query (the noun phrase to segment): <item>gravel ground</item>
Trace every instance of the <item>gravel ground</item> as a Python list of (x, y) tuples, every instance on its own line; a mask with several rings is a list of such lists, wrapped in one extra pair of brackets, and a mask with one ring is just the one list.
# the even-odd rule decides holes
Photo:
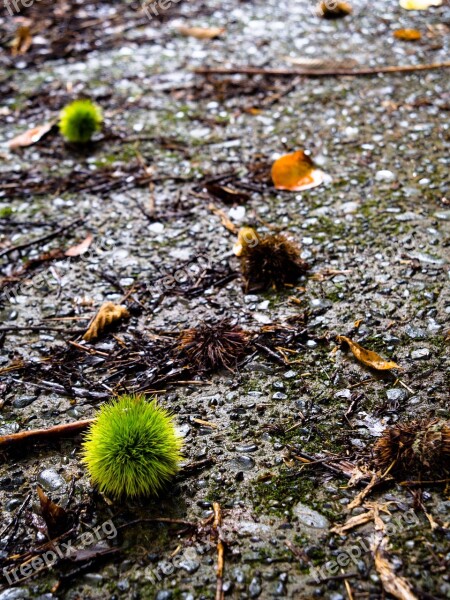
[[(157, 386), (159, 402), (173, 410), (184, 439), (186, 464), (205, 462), (180, 477), (157, 501), (113, 503), (93, 490), (79, 459), (79, 440), (70, 438), (0, 453), (0, 560), (26, 551), (46, 541), (37, 510), (36, 482), (57, 502), (79, 509), (73, 546), (81, 547), (80, 535), (97, 527), (99, 536), (86, 546), (118, 551), (106, 556), (90, 556), (92, 562), (59, 563), (12, 587), (0, 578), (0, 600), (24, 598), (102, 598), (210, 599), (216, 594), (217, 535), (211, 525), (214, 501), (221, 505), (226, 549), (223, 591), (228, 598), (385, 598), (370, 546), (374, 520), (341, 536), (330, 529), (371, 507), (347, 508), (363, 486), (348, 488), (348, 479), (319, 463), (307, 467), (295, 457), (295, 449), (316, 457), (338, 456), (359, 464), (369, 464), (371, 449), (385, 427), (411, 418), (435, 416), (448, 419), (449, 364), (447, 334), (450, 329), (448, 155), (448, 78), (446, 70), (364, 77), (289, 78), (201, 77), (191, 71), (202, 66), (249, 66), (289, 68), (285, 56), (337, 66), (376, 66), (444, 62), (449, 54), (449, 5), (420, 12), (403, 10), (395, 0), (353, 1), (353, 15), (334, 22), (314, 16), (311, 2), (211, 1), (208, 6), (183, 0), (163, 14), (119, 33), (120, 40), (106, 48), (35, 64), (24, 55), (4, 69), (0, 86), (0, 140), (6, 141), (27, 129), (55, 119), (60, 108), (74, 97), (86, 94), (102, 106), (105, 114), (105, 132), (85, 152), (67, 147), (54, 132), (34, 146), (12, 153), (4, 143), (0, 153), (0, 250), (3, 277), (20, 277), (0, 304), (1, 325), (0, 435), (92, 417), (110, 387), (100, 384), (101, 359), (86, 362), (81, 383), (76, 363), (85, 359), (83, 352), (73, 355), (73, 385), (84, 389), (55, 391), (59, 373), (50, 363), (45, 380), (31, 369), (6, 371), (21, 361), (33, 365), (65, 349), (104, 301), (127, 301), (133, 312), (130, 322), (92, 347), (107, 355), (138, 340), (228, 317), (255, 335), (271, 323), (300, 325), (306, 333), (290, 347), (291, 365), (263, 352), (250, 353), (237, 370)], [(445, 484), (407, 487), (392, 482), (369, 495), (390, 525), (388, 553), (396, 574), (410, 581), (417, 598), (449, 598), (449, 496)], [(232, 248), (235, 238), (210, 207), (211, 201), (238, 227), (245, 225), (288, 232), (299, 244), (312, 269), (294, 288), (245, 295)], [(299, 148), (307, 150), (330, 177), (324, 185), (302, 193), (277, 192), (264, 181), (274, 157)], [(344, 334), (402, 366), (400, 378), (366, 369), (335, 341)], [(204, 180), (231, 172), (227, 183), (246, 186), (249, 200), (231, 207), (205, 193)], [(24, 277), (18, 270), (46, 252), (79, 244), (91, 232), (95, 239), (88, 253), (80, 258), (35, 262)], [(177, 25), (226, 28), (219, 38), (206, 41), (178, 34)], [(1, 257), (1, 250), (36, 239), (78, 219), (83, 219), (51, 239)], [(393, 29), (419, 28), (423, 40), (413, 43), (393, 38)], [(205, 284), (191, 294), (199, 260), (209, 274)], [(161, 522), (129, 523), (164, 517), (197, 523), (198, 528)], [(165, 277), (184, 267), (182, 286), (172, 288)], [(135, 7), (111, 4), (108, 10), (133, 17)], [(99, 4), (94, 16), (108, 15), (105, 5)], [(353, 558), (343, 565), (332, 562), (350, 554)], [(16, 329), (51, 326), (62, 330)], [(101, 23), (106, 37), (116, 33)]]

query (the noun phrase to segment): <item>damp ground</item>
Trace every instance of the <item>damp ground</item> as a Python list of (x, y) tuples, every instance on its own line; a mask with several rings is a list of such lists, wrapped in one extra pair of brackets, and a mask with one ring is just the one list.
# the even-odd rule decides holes
[[(368, 508), (346, 508), (365, 485), (350, 487), (344, 474), (331, 470), (333, 457), (361, 466), (370, 464), (371, 449), (385, 427), (415, 418), (448, 418), (450, 301), (449, 282), (450, 200), (448, 196), (448, 74), (443, 70), (364, 77), (282, 78), (195, 75), (192, 69), (207, 66), (295, 68), (285, 57), (300, 59), (302, 68), (326, 64), (327, 68), (437, 63), (448, 57), (448, 6), (412, 13), (387, 0), (374, 4), (353, 0), (353, 15), (334, 22), (318, 18), (308, 2), (190, 2), (182, 0), (151, 20), (130, 3), (78, 7), (78, 24), (85, 23), (86, 39), (49, 47), (43, 23), (28, 53), (11, 59), (5, 45), (1, 78), (0, 136), (3, 141), (56, 118), (60, 109), (75, 96), (89, 96), (104, 108), (105, 129), (83, 152), (64, 144), (55, 131), (34, 146), (15, 152), (1, 147), (0, 251), (39, 238), (74, 223), (52, 239), (2, 257), (0, 428), (1, 435), (92, 417), (101, 402), (122, 387), (103, 370), (103, 357), (137, 347), (137, 340), (153, 340), (199, 324), (229, 318), (256, 336), (274, 326), (294, 332), (287, 349), (251, 351), (234, 371), (181, 377), (166, 360), (163, 380), (148, 366), (139, 373), (139, 386), (155, 391), (161, 403), (173, 411), (183, 437), (186, 469), (159, 499), (115, 503), (94, 491), (80, 462), (79, 437), (43, 443), (0, 453), (0, 558), (6, 565), (11, 557), (42, 545), (47, 538), (37, 511), (36, 483), (40, 483), (54, 501), (78, 511), (73, 545), (95, 527), (103, 535), (88, 545), (89, 559), (62, 562), (13, 586), (1, 579), (0, 600), (23, 598), (106, 598), (209, 599), (216, 595), (217, 538), (211, 524), (214, 502), (222, 507), (225, 548), (224, 598), (385, 598), (369, 544), (375, 527), (370, 522), (341, 536), (330, 529)], [(450, 503), (445, 483), (416, 487), (392, 482), (375, 490), (367, 499), (386, 509), (382, 518), (391, 524), (388, 551), (396, 574), (409, 580), (418, 598), (450, 598), (448, 526)], [(232, 247), (236, 236), (222, 225), (220, 210), (234, 225), (288, 232), (299, 244), (312, 269), (296, 286), (275, 292), (245, 293)], [(322, 186), (300, 193), (277, 192), (266, 181), (274, 157), (296, 149), (306, 149), (330, 178)], [(67, 351), (104, 301), (125, 302), (133, 309), (130, 321), (92, 346), (99, 355), (74, 354), (62, 373), (48, 358)], [(401, 372), (380, 374), (362, 366), (335, 341), (342, 334), (400, 364)], [(215, 178), (250, 197), (231, 206), (205, 193), (205, 181)], [(49, 260), (45, 253), (79, 244), (90, 232), (95, 237), (88, 253), (78, 258)], [(218, 39), (207, 40), (179, 35), (177, 25), (225, 28)], [(413, 44), (393, 38), (392, 31), (401, 28), (418, 28), (424, 37)], [(3, 15), (2, 31), (12, 34), (13, 20)], [(161, 522), (161, 518), (187, 521), (193, 525)], [(308, 465), (301, 454), (320, 459)], [(47, 360), (49, 369), (32, 370)]]

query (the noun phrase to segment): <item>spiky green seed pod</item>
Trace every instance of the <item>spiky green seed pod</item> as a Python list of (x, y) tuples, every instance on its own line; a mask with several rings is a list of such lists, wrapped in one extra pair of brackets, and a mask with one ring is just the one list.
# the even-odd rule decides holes
[(75, 101), (63, 108), (60, 114), (59, 128), (61, 133), (66, 140), (73, 143), (86, 143), (90, 140), (94, 133), (100, 129), (103, 121), (101, 109), (89, 99), (84, 99)]
[(86, 466), (93, 482), (101, 492), (114, 497), (145, 497), (158, 494), (168, 480), (178, 472), (181, 458), (181, 437), (175, 428), (172, 416), (163, 408), (157, 405), (156, 401), (147, 402), (143, 396), (124, 395), (113, 401), (102, 406), (95, 421), (87, 433), (83, 445), (83, 462)]

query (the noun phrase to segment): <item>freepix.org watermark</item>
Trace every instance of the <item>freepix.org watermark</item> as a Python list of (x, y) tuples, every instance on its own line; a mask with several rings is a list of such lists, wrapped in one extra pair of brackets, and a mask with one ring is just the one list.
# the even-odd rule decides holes
[(52, 548), (40, 554), (35, 556), (30, 560), (15, 567), (11, 568), (5, 567), (2, 572), (7, 581), (10, 585), (14, 585), (22, 581), (31, 577), (38, 572), (52, 568), (58, 560), (69, 558), (77, 553), (77, 551), (85, 549), (93, 545), (98, 542), (106, 539), (110, 540), (117, 537), (117, 529), (112, 521), (108, 520), (101, 525), (81, 534), (74, 542), (70, 541), (54, 544)]
[[(368, 537), (359, 539), (356, 543), (341, 551), (334, 560), (326, 562), (323, 566), (312, 568), (309, 572), (317, 584), (325, 580), (338, 574), (341, 568), (347, 567), (352, 561), (355, 566), (364, 553), (368, 553), (371, 549), (370, 536)], [(396, 517), (386, 524), (384, 531), (387, 536), (395, 536), (405, 529), (414, 524), (419, 524), (420, 520), (412, 508)]]
[(141, 5), (142, 10), (151, 21), (155, 17), (159, 16), (161, 12), (164, 12), (171, 8), (172, 5), (177, 4), (183, 0), (144, 0)]
[(13, 16), (21, 11), (22, 8), (28, 8), (36, 2), (40, 2), (42, 0), (3, 0), (4, 7), (5, 7), (11, 16)]

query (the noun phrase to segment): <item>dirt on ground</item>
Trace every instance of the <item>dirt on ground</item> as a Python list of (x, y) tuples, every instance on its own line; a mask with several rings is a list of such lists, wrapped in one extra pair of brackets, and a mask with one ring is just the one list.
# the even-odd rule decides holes
[[(0, 600), (29, 598), (198, 600), (215, 598), (450, 599), (448, 447), (442, 475), (430, 463), (422, 473), (380, 473), (374, 463), (374, 446), (386, 428), (419, 419), (449, 420), (450, 216), (448, 141), (448, 69), (349, 76), (335, 74), (341, 70), (442, 63), (448, 60), (450, 15), (448, 3), (417, 12), (403, 9), (396, 0), (352, 1), (353, 13), (336, 21), (322, 18), (311, 1), (179, 0), (142, 8), (137, 2), (38, 1), (18, 11), (3, 9), (0, 18), (0, 287), (0, 436), (92, 418), (102, 403), (123, 392), (145, 393), (173, 412), (184, 441), (183, 470), (157, 499), (114, 501), (94, 489), (80, 459), (81, 434), (45, 437), (0, 449)], [(294, 239), (310, 269), (294, 283), (278, 289), (248, 290), (233, 250), (239, 228), (246, 226), (265, 234), (283, 233)], [(224, 324), (248, 332), (246, 350), (226, 369), (203, 369), (183, 355), (179, 338), (186, 329)], [(58, 112), (71, 100), (87, 96), (103, 108), (103, 130), (81, 149), (64, 141), (57, 131)], [(270, 180), (271, 165), (278, 156), (305, 149), (327, 177), (320, 186), (301, 192), (278, 191)], [(126, 306), (131, 317), (93, 343), (81, 339), (100, 306), (107, 301)], [(55, 537), (48, 528), (37, 493), (37, 484), (52, 501), (66, 510), (66, 527)], [(400, 369), (377, 370), (361, 363), (340, 335), (398, 364)], [(53, 127), (38, 143), (12, 150), (7, 144), (14, 136), (47, 123)], [(292, 70), (291, 75), (195, 73), (205, 67)], [(422, 39), (411, 42), (393, 36), (395, 29), (419, 29)], [(327, 77), (294, 74), (298, 70), (327, 70)], [(217, 573), (223, 547), (223, 575)]]

